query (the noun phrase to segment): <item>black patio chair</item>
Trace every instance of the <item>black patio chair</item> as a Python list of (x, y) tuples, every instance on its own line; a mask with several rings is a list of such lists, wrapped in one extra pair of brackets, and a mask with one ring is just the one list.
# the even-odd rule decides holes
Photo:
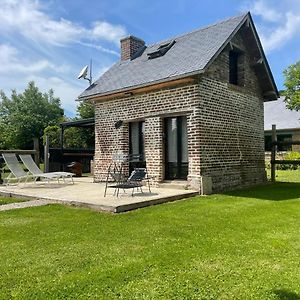
[(139, 189), (143, 194), (143, 188), (142, 190), (143, 182), (143, 181), (147, 181), (149, 190), (149, 193), (151, 193), (150, 184), (150, 177), (148, 176), (146, 168), (135, 168), (132, 172), (131, 174), (126, 181), (120, 182), (114, 187), (116, 188), (115, 192), (118, 197), (119, 193), (119, 189), (123, 189), (123, 190), (132, 188), (132, 195), (133, 197), (134, 193), (135, 188), (138, 192)]

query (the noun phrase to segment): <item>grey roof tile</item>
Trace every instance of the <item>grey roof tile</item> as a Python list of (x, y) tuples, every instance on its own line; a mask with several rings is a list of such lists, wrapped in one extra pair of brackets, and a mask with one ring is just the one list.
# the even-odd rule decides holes
[[(174, 77), (181, 76), (203, 70), (210, 61), (245, 18), (247, 14), (244, 14), (186, 34), (171, 38), (149, 46), (145, 50), (142, 55), (132, 60), (120, 61), (115, 64), (78, 97), (86, 97), (98, 94), (106, 94), (133, 87), (154, 83), (158, 81), (171, 79)], [(160, 45), (173, 40), (177, 41), (164, 56), (153, 59), (148, 59), (148, 53), (154, 51)]]

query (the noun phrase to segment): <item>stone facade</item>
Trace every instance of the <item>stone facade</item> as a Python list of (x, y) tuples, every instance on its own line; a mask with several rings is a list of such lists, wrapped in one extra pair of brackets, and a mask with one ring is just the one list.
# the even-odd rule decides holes
[[(158, 183), (164, 180), (164, 139), (163, 126), (164, 118), (171, 116), (187, 116), (188, 150), (188, 183), (190, 187), (201, 189), (203, 182), (212, 181), (212, 192), (221, 191), (227, 189), (262, 183), (266, 180), (264, 168), (264, 137), (263, 114), (263, 101), (257, 77), (250, 65), (250, 61), (245, 44), (239, 33), (234, 39), (235, 44), (246, 51), (242, 54), (242, 62), (239, 66), (239, 71), (242, 77), (240, 86), (228, 84), (229, 51), (226, 47), (203, 75), (195, 77), (193, 83), (186, 84), (109, 100), (95, 103), (96, 113), (95, 117), (96, 121), (95, 127), (96, 133), (95, 170), (94, 178), (96, 182), (105, 180), (108, 166), (114, 153), (120, 152), (128, 154), (129, 150), (129, 122), (145, 120), (145, 154), (149, 174), (155, 178), (154, 183)], [(113, 124), (119, 120), (124, 120), (124, 125), (116, 131)]]
[(142, 40), (136, 37), (132, 36), (129, 36), (124, 38), (120, 40), (121, 48), (121, 60), (126, 60), (131, 59), (138, 50), (145, 45), (145, 42)]

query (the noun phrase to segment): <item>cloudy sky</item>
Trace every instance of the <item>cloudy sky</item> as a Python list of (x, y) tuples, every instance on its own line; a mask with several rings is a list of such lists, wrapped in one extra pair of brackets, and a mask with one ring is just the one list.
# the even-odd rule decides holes
[(67, 116), (74, 116), (76, 109), (76, 98), (88, 85), (87, 81), (77, 79), (79, 71), (93, 59), (93, 79), (96, 79), (119, 58), (119, 39), (128, 34), (132, 34), (145, 40), (149, 44), (178, 34), (183, 33), (250, 10), (259, 34), (278, 88), (282, 89), (284, 80), (282, 72), (287, 66), (300, 60), (300, 0), (219, 0), (209, 1), (187, 0), (88, 0), (0, 0), (0, 88), (9, 95), (12, 89), (22, 92), (29, 81), (34, 80), (39, 88), (43, 91), (53, 88), (56, 96), (60, 97)]

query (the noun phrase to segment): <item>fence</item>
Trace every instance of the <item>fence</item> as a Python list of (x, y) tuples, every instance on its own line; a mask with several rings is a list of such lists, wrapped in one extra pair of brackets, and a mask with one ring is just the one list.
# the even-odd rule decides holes
[(295, 145), (300, 145), (300, 141), (277, 141), (276, 126), (277, 125), (272, 125), (272, 140), (271, 159), (271, 181), (274, 182), (276, 181), (276, 164), (287, 164), (300, 165), (300, 160), (276, 160), (276, 158), (277, 146), (282, 145), (280, 146)]
[(35, 149), (29, 150), (21, 150), (17, 149), (11, 150), (1, 150), (0, 148), (0, 184), (3, 184), (2, 173), (2, 169), (4, 165), (4, 162), (2, 157), (1, 157), (3, 153), (14, 153), (18, 155), (23, 154), (29, 154), (34, 156), (34, 159), (37, 164), (39, 164), (40, 160), (39, 146), (39, 142), (37, 138), (35, 138), (34, 140), (33, 138), (34, 148)]

